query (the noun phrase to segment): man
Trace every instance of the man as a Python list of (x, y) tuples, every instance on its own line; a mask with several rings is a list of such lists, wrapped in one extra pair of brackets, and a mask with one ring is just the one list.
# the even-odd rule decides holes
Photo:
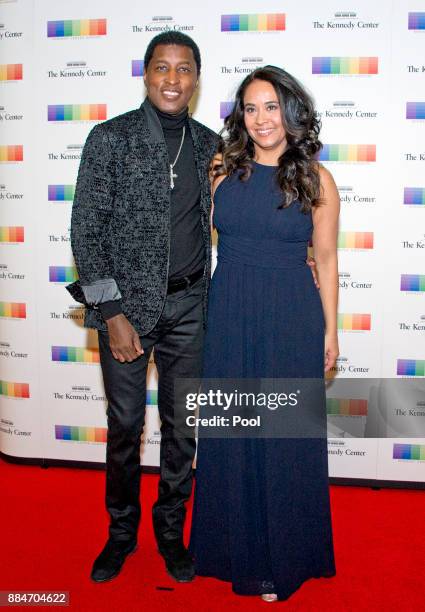
[(188, 104), (197, 86), (201, 65), (199, 49), (192, 39), (180, 32), (166, 32), (155, 37), (147, 48), (144, 61), (147, 97), (140, 108), (98, 125), (89, 134), (81, 160), (72, 215), (71, 236), (73, 251), (80, 281), (69, 288), (75, 297), (86, 304), (85, 326), (98, 329), (101, 364), (107, 399), (106, 506), (110, 516), (109, 539), (93, 566), (91, 577), (96, 583), (110, 580), (118, 574), (128, 554), (135, 550), (141, 511), (139, 499), (140, 483), (140, 438), (143, 430), (146, 398), (146, 372), (152, 348), (158, 372), (158, 407), (161, 420), (160, 475), (158, 498), (153, 508), (153, 523), (159, 551), (165, 560), (167, 570), (177, 581), (186, 582), (194, 578), (192, 558), (183, 543), (185, 504), (191, 493), (195, 440), (174, 436), (173, 427), (181, 409), (174, 397), (174, 380), (199, 377), (208, 285), (210, 276), (210, 190), (207, 167), (218, 146), (218, 137), (209, 129), (188, 117)]

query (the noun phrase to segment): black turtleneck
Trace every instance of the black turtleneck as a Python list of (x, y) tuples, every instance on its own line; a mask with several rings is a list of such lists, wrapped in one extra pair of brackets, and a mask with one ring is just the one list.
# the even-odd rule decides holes
[(168, 130), (178, 130), (183, 128), (183, 126), (187, 124), (188, 114), (188, 109), (187, 107), (180, 113), (176, 115), (172, 115), (168, 113), (162, 111), (156, 107), (151, 103), (160, 121), (162, 128)]
[(203, 268), (205, 261), (204, 245), (201, 225), (200, 202), (200, 187), (196, 169), (193, 145), (188, 122), (188, 110), (186, 109), (178, 115), (172, 115), (165, 113), (154, 107), (162, 127), (168, 151), (170, 163), (174, 162), (179, 149), (183, 133), (183, 127), (186, 127), (185, 139), (177, 162), (174, 167), (174, 172), (177, 176), (174, 180), (174, 187), (171, 191), (171, 242), (170, 251), (169, 280), (173, 280), (187, 276)]

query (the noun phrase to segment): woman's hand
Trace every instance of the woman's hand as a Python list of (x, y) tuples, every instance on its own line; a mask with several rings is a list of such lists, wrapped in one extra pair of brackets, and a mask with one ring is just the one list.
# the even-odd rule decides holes
[(335, 366), (337, 357), (338, 357), (339, 353), (338, 338), (337, 334), (325, 334), (325, 370), (323, 371), (327, 372), (331, 370)]
[(306, 261), (307, 264), (310, 268), (313, 278), (313, 280), (317, 289), (320, 289), (320, 287), (318, 279), (316, 262), (314, 258), (309, 256)]

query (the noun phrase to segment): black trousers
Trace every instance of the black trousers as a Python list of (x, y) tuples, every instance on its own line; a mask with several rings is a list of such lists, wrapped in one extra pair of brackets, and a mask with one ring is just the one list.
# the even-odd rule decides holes
[(153, 523), (158, 544), (182, 538), (184, 521), (186, 512), (185, 503), (191, 495), (193, 477), (192, 466), (196, 448), (194, 437), (185, 438), (173, 434), (175, 418), (182, 420), (182, 411), (186, 410), (184, 398), (174, 393), (174, 380), (182, 378), (200, 378), (203, 340), (202, 289), (202, 279), (191, 287), (167, 296), (162, 315), (152, 332), (140, 338), (145, 353), (131, 363), (121, 363), (114, 359), (110, 350), (108, 333), (99, 331), (100, 359), (108, 404), (107, 413), (108, 427), (106, 457), (106, 506), (110, 516), (109, 534), (111, 539), (135, 541), (141, 516), (140, 495), (140, 440), (144, 425), (146, 398), (146, 378), (148, 362), (153, 348), (155, 362), (158, 372), (158, 407), (161, 420), (160, 475), (157, 500), (153, 508)]

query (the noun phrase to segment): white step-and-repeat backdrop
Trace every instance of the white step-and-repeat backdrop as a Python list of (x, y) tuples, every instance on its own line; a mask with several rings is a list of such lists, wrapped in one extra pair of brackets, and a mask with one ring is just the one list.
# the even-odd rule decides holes
[[(425, 440), (412, 434), (412, 422), (418, 432), (425, 421), (424, 383), (425, 351), (425, 4), (418, 0), (339, 2), (230, 0), (140, 3), (127, 0), (116, 2), (101, 0), (0, 0), (0, 251), (0, 451), (10, 456), (103, 462), (105, 457), (105, 402), (95, 333), (82, 328), (83, 313), (63, 287), (76, 278), (69, 241), (70, 218), (75, 182), (83, 144), (93, 124), (139, 106), (145, 95), (142, 78), (144, 52), (151, 37), (165, 30), (179, 30), (192, 36), (201, 48), (203, 63), (200, 92), (191, 109), (198, 120), (219, 131), (238, 82), (255, 67), (266, 64), (280, 65), (300, 79), (313, 94), (323, 124), (321, 161), (332, 171), (340, 191), (342, 206), (339, 241), (340, 285), (339, 327), (341, 353), (328, 399), (330, 472), (332, 476), (403, 481), (425, 481)], [(151, 370), (142, 458), (143, 465), (158, 466), (159, 442), (155, 373)]]

